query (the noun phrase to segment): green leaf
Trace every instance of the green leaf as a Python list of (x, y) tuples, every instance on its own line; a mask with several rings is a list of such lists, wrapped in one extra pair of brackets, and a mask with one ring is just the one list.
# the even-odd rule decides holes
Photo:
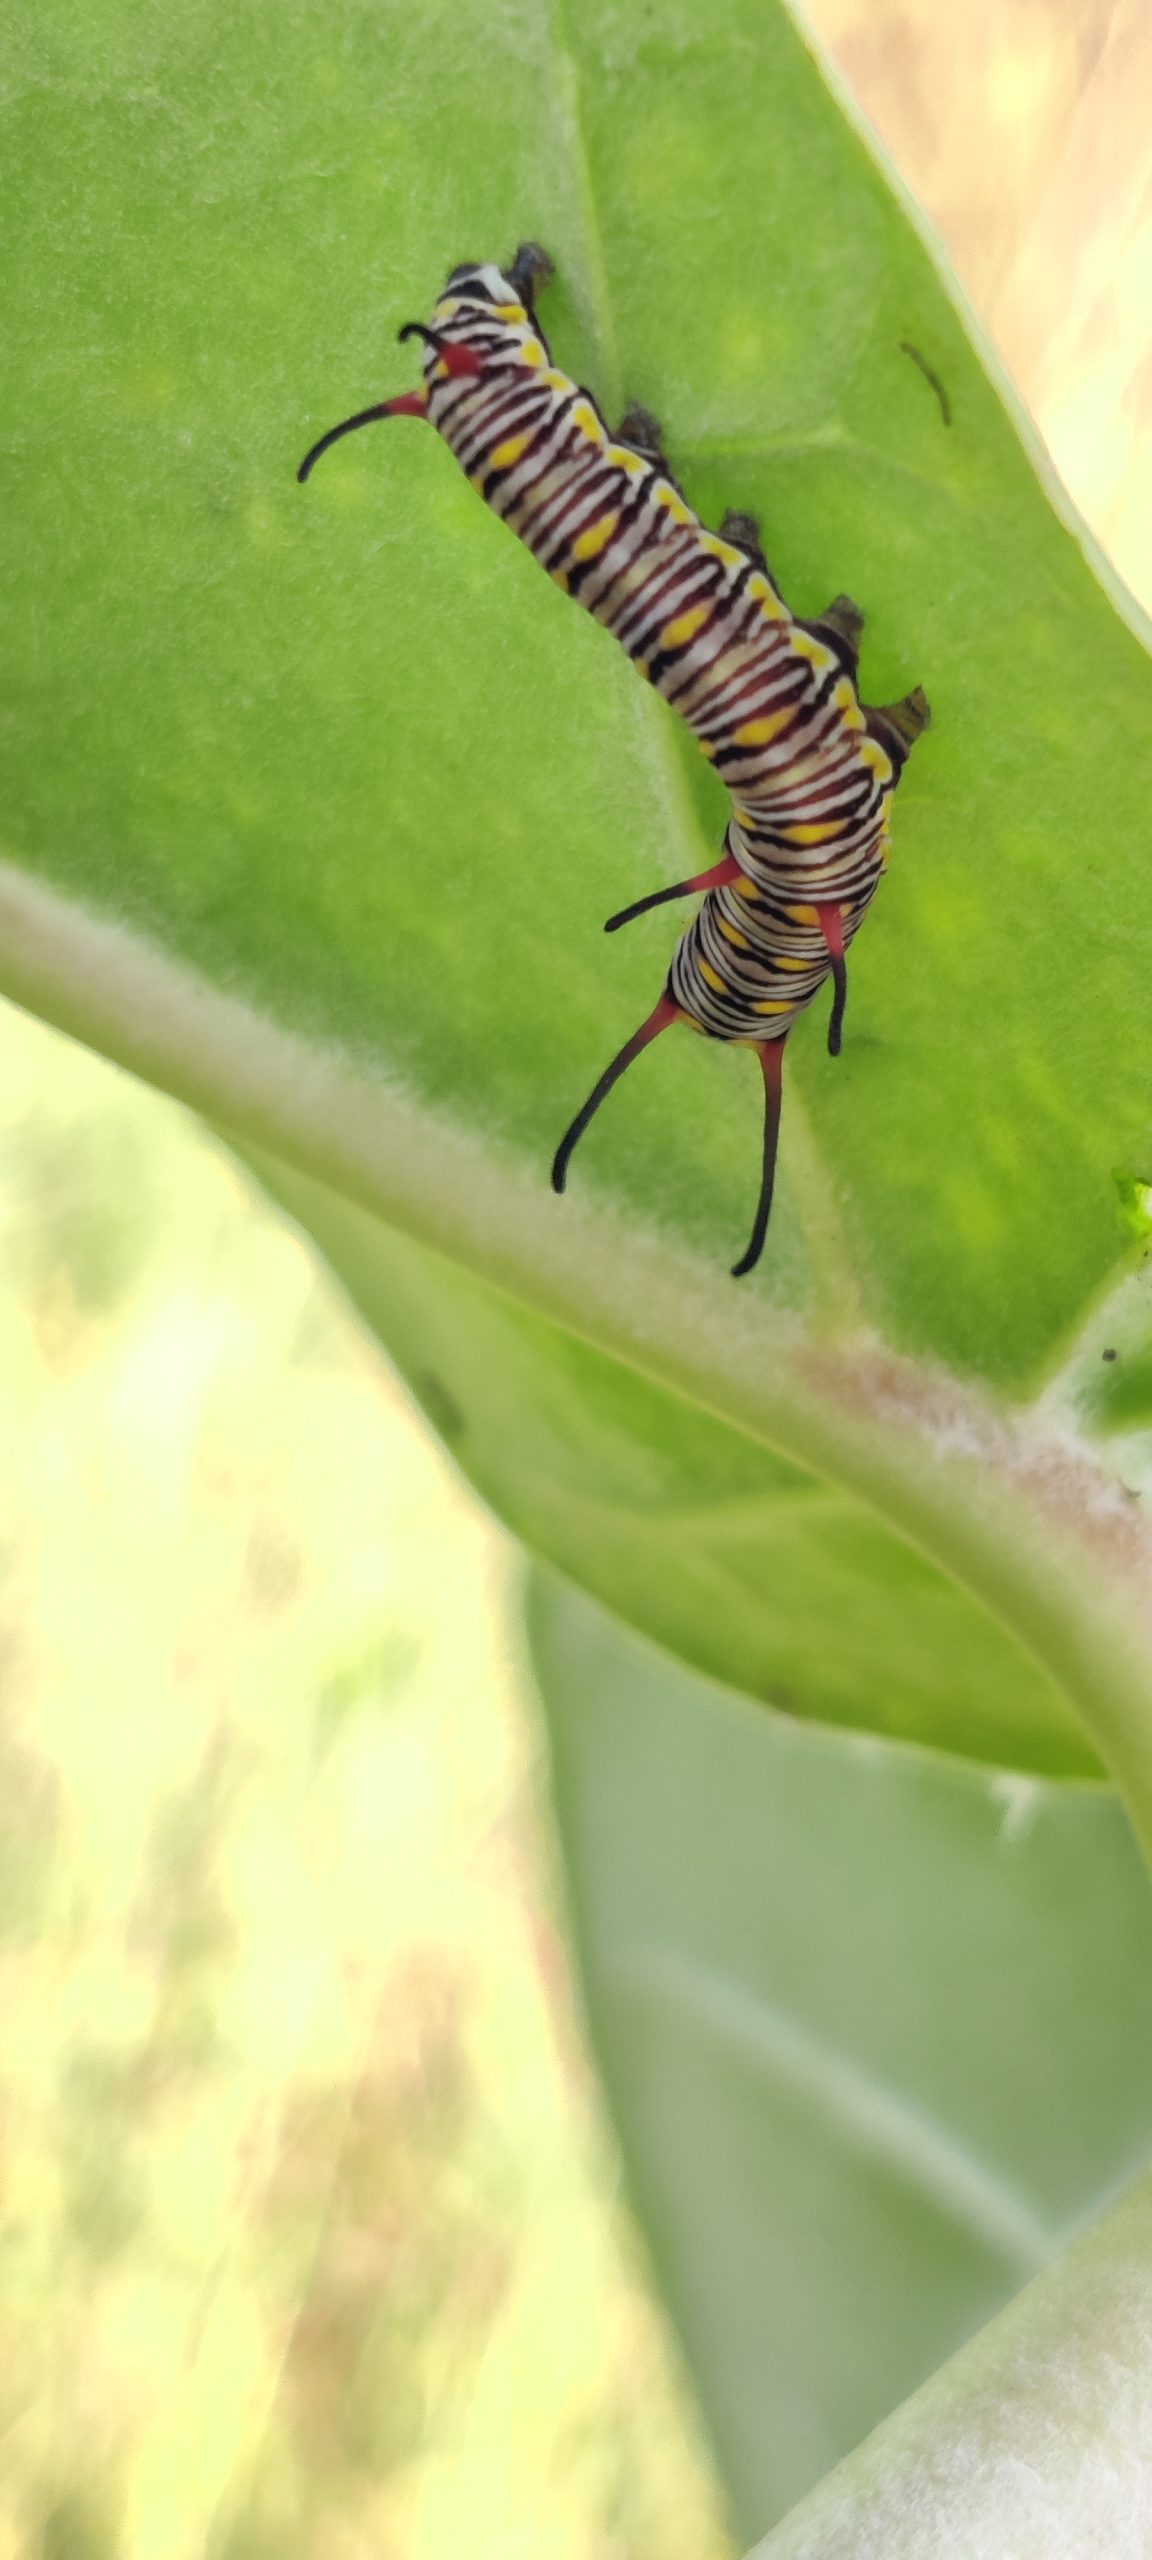
[(845, 1492), (681, 1400), (265, 1153), (246, 1152), (261, 1181), (317, 1241), (473, 1483), (530, 1548), (697, 1668), (790, 1712), (930, 1742), (962, 1754), (1060, 1774), (1100, 1773), (1060, 1688), (997, 1619)]
[[(9, 100), (9, 168), (20, 191), (17, 554), (10, 590), (17, 670), (8, 840), (39, 877), (150, 934), (279, 1021), (404, 1076), (427, 1105), (542, 1169), (571, 1099), (658, 977), (674, 929), (664, 917), (607, 952), (598, 925), (622, 892), (681, 869), (721, 801), (671, 716), (486, 514), (431, 435), (395, 426), (330, 461), (305, 496), (291, 470), (314, 426), (410, 372), (394, 324), (428, 302), (450, 260), (530, 221), (553, 242), (563, 281), (549, 311), (562, 354), (591, 370), (610, 405), (627, 393), (657, 402), (696, 501), (760, 505), (784, 588), (806, 610), (847, 582), (869, 612), (866, 684), (877, 696), (917, 675), (933, 690), (937, 724), (901, 791), (897, 870), (859, 959), (851, 1051), (838, 1071), (811, 1029), (794, 1068), (867, 1311), (892, 1339), (1009, 1378), (1032, 1375), (1122, 1252), (1110, 1167), (1148, 1143), (1152, 1029), (1142, 1030), (1150, 684), (1143, 658), (1050, 510), (918, 242), (781, 12), (747, 4), (715, 21), (674, 0), (632, 29), (593, 7), (559, 40), (539, 12), (330, 10), (293, 12), (273, 34), (262, 11), (206, 6), (172, 26), (150, 6), (75, 0)], [(583, 1182), (721, 1264), (749, 1194), (756, 1099), (742, 1061), (682, 1041), (599, 1138)], [(768, 1290), (791, 1301), (811, 1284), (812, 1214), (793, 1163)], [(949, 390), (951, 426), (901, 342), (920, 342)], [(1082, 1003), (1081, 929), (1092, 906), (1094, 1004)]]
[[(1126, 1823), (1106, 1790), (1009, 1776), (881, 1740), (804, 1728), (697, 1679), (551, 1580), (538, 1580), (531, 1604), (534, 1656), (550, 1725), (554, 1787), (590, 2024), (641, 2212), (747, 2533), (763, 2530), (983, 2322), (1146, 2157), (1152, 2132), (1152, 1897)], [(780, 2553), (936, 2552), (938, 2543), (895, 2534), (890, 2473), (878, 2460), (866, 2476), (888, 2486), (888, 2532), (863, 2533), (872, 2509), (850, 2510), (861, 2539), (783, 2534)], [(1092, 2542), (965, 2538), (959, 2509), (950, 2553), (1096, 2549)], [(840, 2514), (830, 2482), (819, 2516)]]
[[(1069, 1752), (1061, 1688), (1135, 1798), (1152, 1791), (1141, 1722), (1146, 1556), (1127, 1446), (1086, 1454), (1079, 1411), (1043, 1409), (1016, 1437), (987, 1388), (1026, 1393), (1081, 1356), (1092, 1309), (1134, 1251), (1112, 1174), (1148, 1171), (1152, 1025), (1147, 1006), (1152, 686), (1144, 653), (1044, 492), (931, 258), (782, 8), (754, 0), (717, 12), (669, 0), (626, 20), (599, 1), (567, 23), (522, 4), (494, 19), (467, 0), (385, 13), (353, 0), (279, 14), (213, 0), (174, 16), (143, 0), (69, 0), (15, 44), (4, 111), (7, 164), (19, 202), (7, 377), (13, 494), (0, 976), (9, 990), (635, 1368), (725, 1418), (869, 1511), (1009, 1627), (1044, 1668), (1001, 1748), (1046, 1721)], [(782, 586), (800, 611), (847, 585), (868, 611), (864, 685), (874, 699), (922, 679), (936, 718), (899, 794), (894, 871), (855, 956), (847, 1055), (828, 1061), (814, 1021), (792, 1043), (780, 1207), (766, 1268), (740, 1292), (726, 1275), (755, 1188), (757, 1102), (746, 1060), (708, 1043), (664, 1042), (590, 1139), (569, 1199), (550, 1198), (545, 1168), (574, 1103), (658, 988), (675, 928), (659, 915), (608, 947), (598, 927), (620, 901), (705, 859), (722, 821), (716, 787), (665, 708), (488, 515), (436, 439), (405, 422), (339, 451), (301, 492), (292, 468), (319, 426), (411, 377), (392, 335), (463, 254), (504, 254), (528, 231), (547, 239), (560, 269), (548, 316), (559, 353), (604, 395), (652, 403), (695, 503), (758, 506)], [(642, 1575), (616, 1602), (646, 1619)], [(911, 344), (946, 387), (946, 418)]]

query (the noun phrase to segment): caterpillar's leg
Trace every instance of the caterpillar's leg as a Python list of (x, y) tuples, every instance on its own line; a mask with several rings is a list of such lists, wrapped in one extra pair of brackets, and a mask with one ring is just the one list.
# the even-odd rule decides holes
[(616, 440), (625, 444), (644, 458), (660, 466), (664, 466), (663, 433), (661, 426), (652, 413), (639, 404), (630, 404), (621, 419), (615, 433)]
[(762, 1172), (760, 1194), (751, 1238), (745, 1254), (732, 1269), (732, 1277), (744, 1276), (756, 1265), (762, 1252), (767, 1231), (773, 1196), (781, 1108), (783, 1052), (787, 1033), (776, 1039), (755, 1044), (763, 1073), (765, 1105)]
[(720, 861), (705, 872), (646, 896), (613, 916), (605, 923), (604, 931), (613, 932), (636, 917), (664, 903), (691, 894), (703, 892), (731, 883), (742, 877), (739, 865), (732, 854), (726, 854)]
[(831, 1056), (840, 1055), (843, 1022), (847, 993), (847, 980), (844, 950), (842, 908), (837, 904), (818, 904), (815, 909), (821, 931), (831, 959), (834, 988), (834, 1002), (828, 1030), (828, 1051)]
[(625, 412), (615, 432), (614, 440), (627, 446), (655, 469), (675, 488), (680, 489), (663, 447), (663, 432), (660, 424), (651, 413), (641, 405), (631, 404)]
[(555, 272), (554, 263), (546, 251), (534, 242), (525, 242), (518, 247), (513, 260), (506, 272), (508, 282), (529, 316), (533, 316), (536, 295), (552, 280)]
[(860, 636), (864, 628), (865, 616), (850, 597), (841, 593), (815, 618), (801, 621), (799, 626), (831, 647), (849, 674), (855, 677), (858, 661)]
[(899, 774), (912, 746), (931, 723), (930, 707), (922, 689), (918, 686), (899, 702), (883, 707), (863, 707), (867, 732), (885, 749)]
[(672, 997), (665, 992), (647, 1019), (609, 1064), (566, 1132), (556, 1152), (551, 1171), (552, 1188), (558, 1193), (563, 1193), (571, 1154), (595, 1113), (613, 1086), (644, 1048), (665, 1029), (682, 1016), (682, 1009)]
[(771, 570), (762, 547), (759, 519), (747, 511), (729, 509), (723, 517), (719, 529), (721, 539), (744, 551), (754, 564), (774, 583)]

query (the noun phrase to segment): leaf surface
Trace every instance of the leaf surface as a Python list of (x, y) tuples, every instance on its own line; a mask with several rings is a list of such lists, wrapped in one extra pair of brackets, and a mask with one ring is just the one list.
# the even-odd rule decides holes
[[(1152, 1898), (1128, 1827), (1106, 1790), (1013, 1777), (873, 1738), (834, 1733), (763, 1713), (669, 1660), (551, 1579), (537, 1580), (531, 1606), (534, 1655), (552, 1738), (553, 1783), (590, 2025), (646, 2227), (747, 2534), (759, 2534), (983, 2323), (1145, 2159), (1152, 2134)], [(968, 2550), (959, 2497), (944, 2550)], [(812, 2553), (858, 2549), (832, 2536)]]
[(688, 1403), (266, 1153), (247, 1152), (264, 1185), (315, 1239), (473, 1483), (531, 1549), (699, 1669), (791, 1713), (922, 1740), (961, 1754), (1059, 1774), (1100, 1774), (1064, 1692), (1005, 1625), (849, 1493)]

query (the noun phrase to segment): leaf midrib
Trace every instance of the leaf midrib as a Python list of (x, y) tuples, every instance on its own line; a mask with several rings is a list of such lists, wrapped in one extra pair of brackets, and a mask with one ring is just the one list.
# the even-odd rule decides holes
[(610, 1971), (621, 1990), (686, 2009), (713, 2040), (803, 2101), (824, 2128), (831, 2126), (843, 2144), (918, 2192), (927, 2204), (1007, 2263), (1021, 2282), (1047, 2263), (1065, 2235), (1062, 2228), (1044, 2222), (1017, 2189), (963, 2146), (946, 2126), (891, 2087), (882, 2086), (850, 2055), (834, 2046), (761, 1993), (734, 1983), (684, 1952), (634, 1941), (613, 1954)]
[[(859, 1500), (917, 1552), (968, 1591), (1039, 1660), (1081, 1718), (1137, 1819), (1152, 1803), (1152, 1738), (1147, 1731), (1148, 1651), (1141, 1625), (1148, 1566), (1119, 1584), (1075, 1530), (1113, 1492), (1110, 1475), (1062, 1436), (1048, 1454), (1066, 1482), (1072, 1464), (1084, 1478), (1078, 1510), (1065, 1492), (1062, 1523), (1040, 1504), (1048, 1458), (1039, 1442), (1020, 1483), (1005, 1465), (1004, 1426), (986, 1397), (948, 1381), (946, 1411), (936, 1412), (942, 1382), (864, 1333), (854, 1344), (816, 1343), (798, 1318), (732, 1290), (732, 1313), (719, 1325), (713, 1264), (645, 1232), (594, 1199), (553, 1200), (518, 1159), (435, 1116), (396, 1082), (386, 1087), (227, 995), (142, 939), (0, 862), (0, 933), (5, 983), (12, 997), (190, 1104), (243, 1143), (288, 1161), (648, 1377)], [(1152, 1544), (1146, 1524), (1131, 1521), (1131, 1535)]]

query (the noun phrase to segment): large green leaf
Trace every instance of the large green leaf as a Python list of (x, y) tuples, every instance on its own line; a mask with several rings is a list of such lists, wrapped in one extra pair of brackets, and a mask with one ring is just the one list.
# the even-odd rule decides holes
[[(922, 243), (779, 5), (666, 0), (640, 14), (394, 7), (158, 9), (147, 0), (72, 0), (16, 40), (6, 90), (5, 159), (22, 218), (10, 247), (11, 653), (0, 974), (8, 988), (597, 1343), (716, 1411), (869, 1507), (1012, 1626), (1089, 1722), (1134, 1796), (1145, 1789), (1143, 1537), (1124, 1494), (1057, 1416), (1011, 1438), (986, 1390), (1041, 1382), (1133, 1251), (1112, 1170), (1145, 1171), (1152, 1065), (1147, 983), (1152, 692), (1145, 655), (1050, 503)], [(864, 679), (874, 698), (922, 678), (937, 718), (899, 794), (896, 867), (854, 961), (850, 1046), (836, 1066), (810, 1024), (794, 1043), (779, 1214), (766, 1267), (741, 1294), (726, 1275), (755, 1181), (757, 1103), (746, 1060), (697, 1041), (665, 1042), (598, 1128), (565, 1203), (547, 1194), (547, 1159), (574, 1102), (658, 986), (674, 927), (658, 916), (608, 947), (598, 924), (624, 895), (695, 865), (721, 823), (715, 786), (663, 707), (488, 516), (433, 436), (404, 424), (341, 451), (302, 493), (291, 468), (318, 425), (406, 377), (392, 333), (461, 254), (503, 254), (524, 231), (547, 239), (561, 272), (548, 314), (559, 352), (604, 394), (652, 402), (695, 501), (757, 505), (784, 589), (808, 611), (846, 584), (868, 610)], [(907, 341), (945, 384), (946, 418)]]
[[(1106, 1790), (1008, 1776), (869, 1737), (839, 1735), (766, 1714), (690, 1674), (550, 1580), (532, 1595), (534, 1655), (549, 1719), (557, 1806), (590, 2023), (646, 2225), (747, 2533), (762, 2532), (1050, 2257), (1065, 2233), (1145, 2160), (1152, 2138), (1152, 1897), (1129, 1831)], [(1046, 2554), (1107, 2544), (966, 2540), (965, 2483), (953, 2481), (953, 2551)], [(887, 2553), (894, 2543), (851, 2539), (787, 2542), (787, 2551)], [(1037, 2385), (1030, 2427), (1040, 2429), (1045, 2391)]]
[(998, 1620), (858, 1502), (497, 1291), (280, 1161), (248, 1152), (266, 1186), (314, 1236), (473, 1482), (526, 1543), (698, 1668), (790, 1712), (925, 1740), (957, 1752), (1055, 1773), (1099, 1771), (1059, 1687)]

